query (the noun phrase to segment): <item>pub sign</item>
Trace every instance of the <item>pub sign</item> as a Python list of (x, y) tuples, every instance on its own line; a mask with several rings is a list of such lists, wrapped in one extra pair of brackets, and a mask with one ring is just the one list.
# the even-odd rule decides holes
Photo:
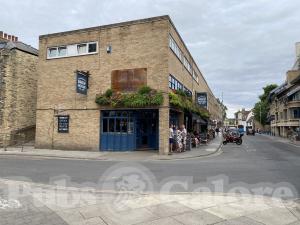
[(69, 133), (69, 115), (59, 115), (57, 116), (58, 120), (58, 133)]
[(82, 94), (87, 95), (88, 83), (89, 74), (84, 72), (78, 71), (75, 73), (77, 74), (76, 83), (76, 89), (77, 93), (78, 93)]
[(207, 93), (205, 92), (198, 92), (200, 93), (196, 93), (196, 100), (197, 104), (201, 107), (203, 107), (207, 109), (208, 105)]

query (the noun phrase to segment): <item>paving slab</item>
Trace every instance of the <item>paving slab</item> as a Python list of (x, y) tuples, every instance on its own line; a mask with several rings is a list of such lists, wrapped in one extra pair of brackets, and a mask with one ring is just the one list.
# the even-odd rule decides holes
[(195, 225), (195, 224), (199, 225), (214, 224), (223, 220), (223, 219), (207, 212), (200, 210), (197, 211), (184, 213), (180, 215), (176, 216), (173, 216), (174, 219), (186, 225)]
[(260, 222), (267, 225), (287, 225), (297, 221), (298, 220), (288, 209), (284, 208), (279, 208), (275, 207), (277, 208), (273, 208), (266, 210), (261, 211), (251, 214), (247, 215), (247, 217)]
[(141, 223), (137, 225), (185, 225), (181, 223), (172, 218), (168, 217), (166, 218), (164, 218), (160, 219), (145, 223)]
[(240, 217), (230, 220), (223, 221), (219, 223), (214, 224), (216, 225), (265, 225), (261, 223), (250, 218), (244, 217)]
[(192, 209), (185, 206), (177, 202), (172, 202), (168, 203), (151, 206), (146, 208), (154, 214), (159, 216), (160, 217), (165, 217), (177, 215), (192, 211)]
[(140, 208), (138, 209), (129, 210), (118, 212), (104, 212), (101, 216), (104, 222), (110, 225), (129, 225), (141, 223), (145, 222), (149, 222), (160, 218), (156, 215), (155, 215), (148, 210), (144, 208)]

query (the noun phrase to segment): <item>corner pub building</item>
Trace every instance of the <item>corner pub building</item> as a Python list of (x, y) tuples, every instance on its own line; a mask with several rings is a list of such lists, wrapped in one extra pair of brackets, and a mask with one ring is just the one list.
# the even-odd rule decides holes
[[(130, 151), (140, 149), (156, 149), (161, 154), (167, 154), (169, 149), (169, 123), (180, 124), (185, 123), (190, 125), (194, 119), (195, 126), (204, 121), (200, 118), (187, 117), (183, 111), (171, 107), (169, 103), (169, 92), (173, 89), (181, 89), (194, 98), (197, 93), (206, 93), (207, 99), (207, 107), (215, 120), (220, 115), (212, 115), (212, 111), (218, 112), (218, 105), (216, 100), (171, 20), (169, 15), (120, 23), (65, 32), (43, 35), (39, 39), (39, 47), (40, 51), (38, 69), (39, 75), (38, 86), (36, 134), (36, 148), (43, 148), (73, 150), (104, 151)], [(113, 92), (122, 93), (135, 92), (143, 86), (147, 86), (161, 94), (164, 101), (159, 105), (144, 107), (114, 107), (110, 105), (100, 105), (95, 102), (96, 96), (103, 94), (110, 88)]]

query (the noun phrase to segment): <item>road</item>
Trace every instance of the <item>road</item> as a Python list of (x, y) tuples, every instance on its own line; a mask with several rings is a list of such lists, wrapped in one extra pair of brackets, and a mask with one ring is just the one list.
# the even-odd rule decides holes
[[(149, 191), (158, 191), (165, 187), (167, 182), (172, 184), (171, 191), (191, 191), (201, 187), (206, 187), (213, 191), (226, 192), (235, 187), (243, 187), (247, 189), (262, 188), (267, 188), (272, 189), (269, 194), (280, 186), (287, 186), (294, 193), (292, 197), (297, 197), (297, 193), (300, 193), (300, 148), (292, 145), (272, 140), (265, 136), (258, 135), (244, 137), (244, 142), (242, 146), (238, 146), (233, 144), (229, 144), (223, 147), (222, 154), (215, 156), (204, 158), (186, 160), (170, 161), (150, 161), (138, 162), (133, 166), (142, 167), (137, 171), (142, 171), (149, 183)], [(113, 188), (113, 182), (118, 179), (119, 173), (126, 173), (125, 169), (122, 168), (128, 164), (122, 164), (121, 169), (116, 172), (112, 172), (103, 178), (103, 174), (107, 172), (110, 167), (118, 165), (118, 162), (106, 161), (98, 161), (78, 160), (25, 158), (6, 156), (0, 156), (0, 177), (18, 180), (24, 179), (23, 177), (37, 183), (49, 184), (49, 180), (59, 176), (66, 176), (70, 178), (72, 182), (67, 185), (72, 186), (81, 186), (84, 182), (84, 186), (92, 186), (96, 183), (102, 185), (101, 188), (106, 189)]]

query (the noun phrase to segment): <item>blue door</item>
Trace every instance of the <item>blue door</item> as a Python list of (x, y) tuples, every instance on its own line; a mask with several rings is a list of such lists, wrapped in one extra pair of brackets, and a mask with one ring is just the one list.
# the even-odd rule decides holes
[(158, 110), (142, 110), (137, 112), (136, 113), (136, 136), (137, 148), (142, 149), (158, 149)]
[(115, 110), (111, 111), (101, 111), (101, 118), (100, 146), (100, 150), (105, 151), (132, 151), (136, 149), (136, 143), (135, 120), (135, 115), (132, 111)]

